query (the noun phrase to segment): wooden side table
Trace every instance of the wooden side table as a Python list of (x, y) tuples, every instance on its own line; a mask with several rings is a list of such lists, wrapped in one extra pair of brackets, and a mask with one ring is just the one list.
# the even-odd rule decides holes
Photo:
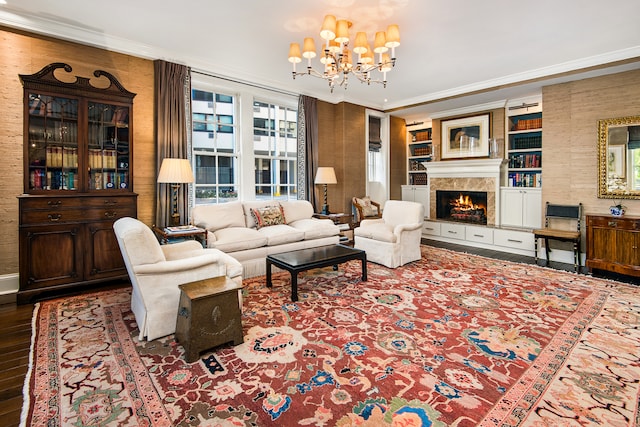
[(181, 226), (177, 228), (184, 227), (184, 229), (174, 230), (166, 228), (160, 228), (154, 225), (152, 229), (158, 238), (161, 244), (167, 244), (173, 239), (189, 239), (194, 238), (200, 240), (204, 247), (207, 248), (207, 230), (196, 226)]
[(175, 334), (177, 341), (181, 343), (185, 349), (185, 360), (190, 363), (197, 360), (201, 352), (232, 341), (235, 346), (243, 343), (243, 335), (238, 293), (242, 286), (225, 276), (212, 278), (180, 285), (181, 293)]

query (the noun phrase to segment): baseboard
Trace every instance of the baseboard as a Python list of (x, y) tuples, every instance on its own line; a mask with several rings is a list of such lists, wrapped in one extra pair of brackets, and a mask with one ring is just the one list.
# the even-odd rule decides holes
[(13, 274), (0, 275), (0, 295), (10, 294), (14, 294), (18, 292), (19, 288), (19, 275), (17, 273)]

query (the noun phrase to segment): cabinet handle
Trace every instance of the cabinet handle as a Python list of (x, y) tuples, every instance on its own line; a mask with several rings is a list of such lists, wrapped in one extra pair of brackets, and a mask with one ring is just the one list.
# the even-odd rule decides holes
[(517, 243), (524, 243), (520, 240), (514, 239), (507, 239), (507, 241)]
[(446, 231), (451, 234), (459, 234), (457, 232), (450, 230)]
[(617, 227), (617, 222), (615, 221), (609, 221), (608, 224), (609, 227)]
[(475, 234), (472, 236), (477, 237), (483, 238), (484, 236), (485, 235)]
[(57, 207), (61, 205), (62, 203), (62, 201), (61, 200), (58, 200), (54, 201), (48, 201), (47, 204), (48, 206), (53, 207)]
[(113, 212), (105, 212), (104, 216), (109, 219), (115, 218), (117, 214), (114, 210)]
[(430, 227), (425, 227), (425, 230), (428, 230), (433, 231), (434, 229)]
[(115, 205), (119, 202), (111, 200), (105, 200), (104, 203), (106, 205), (110, 205), (108, 206)]
[(61, 214), (57, 214), (53, 215), (52, 214), (48, 214), (48, 217), (49, 221), (54, 222), (55, 222), (60, 220), (62, 216)]

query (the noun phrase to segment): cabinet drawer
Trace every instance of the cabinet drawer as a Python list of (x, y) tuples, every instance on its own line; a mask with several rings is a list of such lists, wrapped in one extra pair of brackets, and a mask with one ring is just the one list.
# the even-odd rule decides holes
[(436, 222), (426, 221), (424, 221), (422, 229), (422, 233), (423, 235), (427, 235), (440, 236), (441, 234), (441, 224)]
[(459, 224), (441, 223), (441, 236), (446, 237), (463, 240), (465, 239), (465, 226)]
[(493, 229), (484, 227), (466, 226), (465, 235), (466, 240), (476, 242), (489, 244), (493, 244)]
[(83, 222), (90, 221), (113, 220), (126, 216), (136, 216), (136, 211), (134, 207), (130, 206), (124, 206), (120, 207), (108, 208), (72, 209), (60, 209), (27, 211), (22, 211), (20, 217), (21, 221), (21, 225), (36, 224), (50, 224), (70, 222)]
[(621, 230), (640, 230), (640, 220), (636, 219), (624, 218), (618, 218), (602, 216), (587, 216), (587, 222), (589, 227), (596, 227), (613, 228)]
[(495, 229), (493, 234), (494, 244), (501, 246), (533, 251), (534, 249), (534, 238), (532, 233), (509, 230), (505, 230)]

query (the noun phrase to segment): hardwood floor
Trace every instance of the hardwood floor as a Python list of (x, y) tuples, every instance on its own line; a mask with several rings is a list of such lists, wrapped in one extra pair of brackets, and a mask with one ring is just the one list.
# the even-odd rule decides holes
[[(34, 305), (28, 304), (18, 306), (14, 303), (0, 305), (0, 352), (2, 356), (0, 363), (0, 418), (2, 426), (19, 426), (22, 403), (22, 390), (24, 381), (28, 368), (28, 360), (31, 338), (31, 324)], [(507, 253), (445, 243), (423, 239), (424, 244), (465, 252), (472, 253), (488, 257), (529, 264), (535, 263), (533, 258)], [(639, 284), (637, 278), (602, 273), (598, 276), (634, 284)], [(573, 265), (551, 262), (549, 267), (573, 272)], [(119, 283), (109, 286), (114, 287), (131, 286), (127, 283)], [(582, 273), (587, 273), (584, 267)], [(538, 262), (543, 265), (542, 261)]]

